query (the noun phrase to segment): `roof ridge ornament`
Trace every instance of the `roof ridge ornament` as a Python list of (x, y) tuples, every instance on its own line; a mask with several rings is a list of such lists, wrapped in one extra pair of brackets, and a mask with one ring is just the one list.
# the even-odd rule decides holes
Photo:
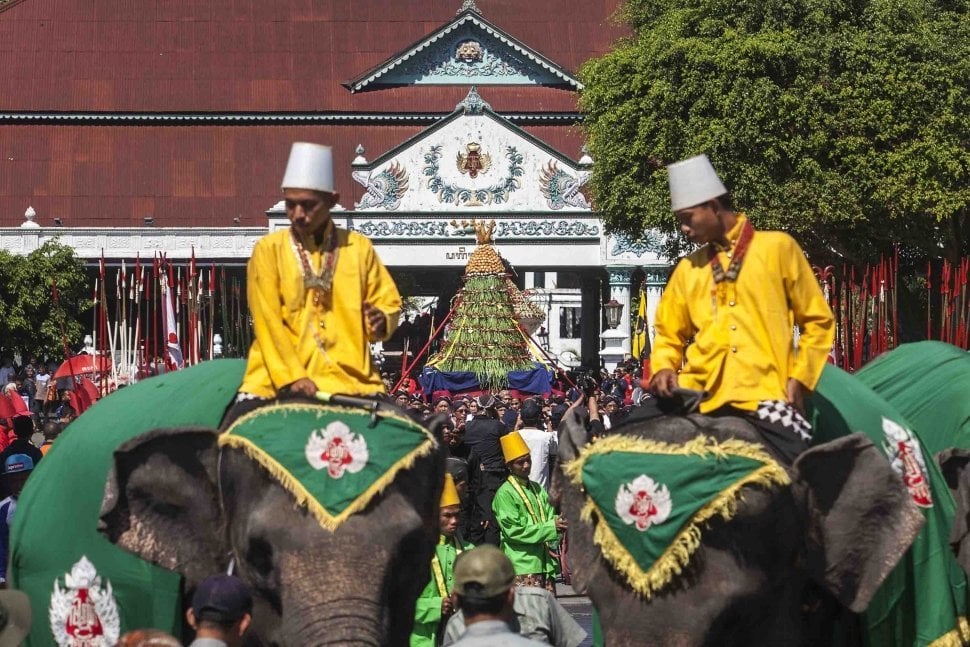
[(456, 105), (456, 110), (462, 109), (466, 115), (482, 115), (484, 110), (492, 110), (491, 105), (483, 100), (477, 91), (476, 86), (472, 86), (464, 100), (463, 100)]
[(470, 10), (480, 14), (482, 13), (480, 9), (476, 6), (475, 0), (464, 0), (462, 5), (455, 14), (458, 15), (466, 11)]

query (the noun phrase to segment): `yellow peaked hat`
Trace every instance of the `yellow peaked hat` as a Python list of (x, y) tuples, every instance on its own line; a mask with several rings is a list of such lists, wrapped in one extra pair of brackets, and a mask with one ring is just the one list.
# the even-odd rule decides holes
[(530, 449), (521, 436), (518, 431), (514, 431), (500, 437), (501, 446), (505, 462), (508, 463), (530, 453)]
[(440, 498), (439, 507), (444, 508), (444, 507), (460, 505), (461, 501), (453, 478), (450, 473), (446, 473), (445, 476), (444, 487)]

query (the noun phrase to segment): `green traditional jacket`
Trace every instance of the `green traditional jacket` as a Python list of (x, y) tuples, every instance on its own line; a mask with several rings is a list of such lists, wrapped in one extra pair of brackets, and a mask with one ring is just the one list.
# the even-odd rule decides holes
[(540, 574), (555, 576), (558, 572), (558, 562), (548, 554), (547, 544), (558, 542), (558, 532), (555, 526), (555, 512), (544, 489), (537, 483), (510, 475), (508, 480), (500, 486), (493, 500), (492, 509), (500, 528), (500, 547), (512, 563), (517, 575)]
[(472, 549), (473, 545), (461, 540), (457, 535), (450, 539), (441, 534), (436, 547), (431, 569), (431, 578), (416, 602), (414, 627), (410, 639), (410, 647), (434, 647), (438, 644), (437, 635), (441, 618), (442, 599), (451, 593), (454, 583), (454, 564), (458, 554), (462, 551)]

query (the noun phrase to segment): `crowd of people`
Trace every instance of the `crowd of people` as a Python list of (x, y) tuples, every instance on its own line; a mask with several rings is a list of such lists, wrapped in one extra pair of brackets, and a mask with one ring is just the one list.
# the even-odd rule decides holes
[[(448, 454), (446, 482), (440, 505), (440, 539), (431, 570), (432, 578), (418, 602), (412, 647), (457, 644), (489, 644), (499, 633), (512, 631), (530, 644), (578, 645), (587, 635), (556, 600), (557, 583), (568, 583), (568, 570), (562, 548), (566, 523), (551, 503), (550, 490), (558, 453), (557, 429), (564, 416), (575, 409), (592, 439), (603, 435), (626, 418), (644, 396), (639, 365), (632, 361), (610, 372), (562, 374), (553, 392), (541, 396), (508, 390), (454, 395), (442, 392), (427, 395), (419, 391), (400, 390), (389, 394), (400, 408), (441, 428)], [(497, 582), (487, 605), (463, 595), (455, 580), (460, 556), (474, 545), (483, 552), (479, 560), (492, 568), (481, 581)], [(491, 611), (488, 623), (466, 627), (463, 620), (470, 607), (474, 612)], [(507, 583), (501, 574), (508, 568)]]

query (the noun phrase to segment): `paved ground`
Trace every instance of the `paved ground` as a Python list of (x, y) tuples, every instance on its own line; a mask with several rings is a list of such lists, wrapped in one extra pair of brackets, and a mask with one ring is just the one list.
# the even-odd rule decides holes
[(558, 600), (587, 633), (587, 639), (581, 644), (583, 647), (592, 646), (592, 605), (589, 598), (576, 594), (569, 585), (557, 584), (557, 592)]

